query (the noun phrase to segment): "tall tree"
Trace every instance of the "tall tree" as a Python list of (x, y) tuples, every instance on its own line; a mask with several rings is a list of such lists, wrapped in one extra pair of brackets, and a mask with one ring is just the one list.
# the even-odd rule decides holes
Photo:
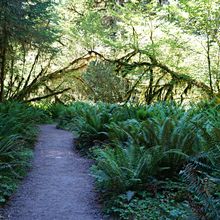
[[(51, 48), (52, 43), (56, 40), (58, 31), (56, 27), (55, 29), (56, 16), (54, 12), (54, 2), (51, 0), (42, 1), (44, 0), (1, 0), (0, 3), (0, 101), (3, 101), (5, 97), (5, 91), (6, 79), (9, 86), (7, 89), (11, 90), (10, 86), (19, 78), (19, 72), (21, 70), (16, 69), (20, 64), (16, 65), (14, 64), (22, 61), (22, 59), (25, 63), (26, 56), (29, 51), (40, 50), (38, 51), (46, 52), (51, 51), (52, 47)], [(10, 75), (10, 80), (5, 78)], [(17, 70), (18, 74), (14, 74)]]

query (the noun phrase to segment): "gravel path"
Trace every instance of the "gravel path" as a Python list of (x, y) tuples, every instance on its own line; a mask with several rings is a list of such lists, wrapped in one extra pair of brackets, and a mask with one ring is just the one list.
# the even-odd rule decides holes
[(35, 149), (35, 156), (33, 160), (33, 167), (29, 174), (18, 191), (11, 200), (5, 211), (8, 220), (99, 220), (103, 219), (100, 213), (99, 206), (95, 200), (96, 195), (93, 189), (93, 181), (89, 174), (89, 169), (91, 162), (87, 159), (81, 157), (72, 149), (73, 143), (73, 138), (72, 134), (66, 131), (56, 129), (55, 125), (42, 125), (39, 139)]

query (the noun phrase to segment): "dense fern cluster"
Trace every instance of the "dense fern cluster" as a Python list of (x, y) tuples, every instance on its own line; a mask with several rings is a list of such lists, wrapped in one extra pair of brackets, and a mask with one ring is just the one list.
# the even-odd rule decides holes
[(31, 149), (37, 133), (36, 124), (40, 123), (45, 122), (48, 118), (44, 111), (24, 104), (10, 102), (8, 103), (1, 103), (0, 106), (0, 205), (4, 203), (9, 196), (13, 193), (17, 186), (18, 181), (25, 175), (25, 171), (28, 166), (28, 159), (30, 159), (32, 153)]
[[(185, 109), (177, 104), (164, 102), (148, 106), (124, 106), (99, 103), (100, 104), (76, 103), (64, 108), (60, 113), (59, 122), (59, 126), (74, 131), (77, 136), (77, 147), (84, 152), (91, 152), (96, 162), (92, 169), (92, 173), (96, 178), (99, 189), (108, 197), (114, 198), (120, 195), (125, 195), (129, 192), (140, 192), (144, 191), (153, 192), (148, 186), (153, 185), (156, 191), (162, 195), (168, 190), (162, 187), (159, 183), (167, 179), (171, 179), (175, 182), (187, 182), (183, 187), (194, 185), (199, 186), (200, 182), (191, 182), (191, 174), (187, 170), (187, 165), (196, 158), (200, 158), (199, 163), (205, 166), (214, 167), (218, 170), (219, 159), (220, 155), (220, 112), (219, 107), (212, 104), (206, 104), (206, 110), (203, 104)], [(203, 217), (209, 219), (215, 219), (208, 216), (205, 202), (199, 202), (198, 190), (192, 191), (189, 187), (189, 190), (184, 190), (182, 202), (186, 202), (195, 211), (192, 204), (195, 204), (203, 210)], [(215, 195), (219, 198), (219, 183), (216, 183), (214, 187), (217, 192)], [(180, 170), (182, 173), (182, 180), (179, 176)], [(217, 178), (217, 172), (211, 173)], [(178, 194), (179, 190), (177, 188), (174, 194)], [(191, 172), (197, 169), (193, 166)], [(157, 195), (153, 193), (152, 198)]]

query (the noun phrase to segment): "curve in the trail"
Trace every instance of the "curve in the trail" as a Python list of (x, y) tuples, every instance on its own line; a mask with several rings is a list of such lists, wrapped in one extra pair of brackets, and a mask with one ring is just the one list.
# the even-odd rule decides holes
[(73, 142), (73, 138), (72, 134), (66, 131), (56, 129), (55, 125), (44, 125), (39, 127), (41, 129), (38, 141), (35, 149), (32, 169), (15, 195), (14, 195), (5, 211), (6, 219), (13, 220), (99, 220), (103, 219), (99, 209), (100, 208), (96, 201), (96, 195), (93, 189), (93, 180), (89, 174), (89, 169), (91, 162), (87, 159), (80, 157), (77, 153), (72, 150)]

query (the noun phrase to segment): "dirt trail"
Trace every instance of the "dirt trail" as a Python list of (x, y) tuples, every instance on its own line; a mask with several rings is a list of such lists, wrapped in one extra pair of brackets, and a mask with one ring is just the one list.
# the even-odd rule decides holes
[(33, 162), (33, 167), (29, 174), (19, 189), (6, 208), (5, 213), (8, 220), (95, 220), (99, 220), (103, 219), (100, 213), (99, 206), (95, 200), (96, 196), (93, 187), (93, 181), (89, 174), (90, 161), (84, 158), (82, 158), (72, 150), (73, 142), (73, 137), (71, 133), (61, 130), (56, 129), (54, 125), (42, 125), (38, 142), (36, 146)]

